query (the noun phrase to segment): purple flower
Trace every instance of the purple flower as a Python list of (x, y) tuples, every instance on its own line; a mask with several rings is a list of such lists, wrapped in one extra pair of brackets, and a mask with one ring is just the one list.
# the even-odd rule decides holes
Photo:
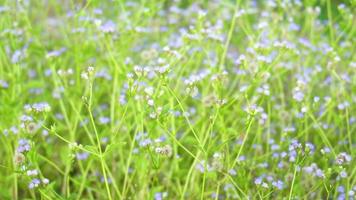
[(280, 190), (282, 190), (284, 186), (284, 183), (280, 180), (276, 181), (274, 181), (273, 180), (272, 185)]
[(115, 32), (116, 28), (116, 24), (110, 20), (109, 20), (99, 27), (99, 30), (105, 33), (111, 33)]
[(76, 153), (76, 156), (77, 160), (86, 160), (88, 158), (89, 154), (90, 153), (84, 152), (82, 153)]
[(31, 148), (29, 141), (26, 139), (20, 139), (18, 143), (17, 152), (19, 153), (28, 152)]
[(67, 50), (64, 46), (63, 48), (62, 48), (58, 50), (49, 51), (46, 55), (47, 58), (53, 57), (57, 57), (59, 56)]
[(322, 170), (321, 169), (317, 169), (315, 172), (315, 174), (317, 177), (324, 178), (325, 176)]
[(99, 117), (99, 123), (102, 124), (108, 124), (110, 122), (110, 118), (108, 117)]
[(38, 178), (34, 178), (36, 179), (32, 179), (28, 186), (30, 188), (28, 189), (33, 189), (39, 186), (41, 182)]
[(141, 147), (145, 147), (151, 144), (152, 143), (151, 139), (147, 138), (148, 139), (145, 139), (139, 142), (139, 144)]
[(237, 174), (236, 170), (232, 169), (231, 169), (227, 172), (232, 176), (238, 175)]
[(2, 80), (0, 80), (0, 88), (5, 88), (5, 89), (9, 87), (9, 85), (6, 81)]
[(256, 178), (254, 182), (256, 185), (260, 185), (262, 183), (262, 179), (263, 178), (260, 177)]
[(167, 192), (156, 192), (154, 195), (154, 199), (157, 200), (162, 200), (169, 195), (168, 194)]
[(13, 54), (11, 58), (11, 62), (14, 64), (19, 62), (24, 56), (24, 52), (20, 50), (16, 50)]

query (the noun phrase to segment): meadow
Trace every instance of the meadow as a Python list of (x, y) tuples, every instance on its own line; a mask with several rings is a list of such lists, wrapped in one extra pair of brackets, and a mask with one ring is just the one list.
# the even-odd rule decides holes
[(0, 199), (83, 200), (150, 199), (154, 200), (243, 199), (328, 199), (349, 200), (356, 199), (356, 45), (355, 0), (114, 0), (0, 0)]

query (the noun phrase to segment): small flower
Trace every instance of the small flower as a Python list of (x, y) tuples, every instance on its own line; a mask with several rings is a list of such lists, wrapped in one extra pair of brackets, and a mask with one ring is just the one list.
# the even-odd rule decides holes
[(317, 169), (315, 172), (315, 174), (316, 176), (321, 178), (325, 178), (324, 172), (320, 169)]
[(110, 20), (106, 22), (99, 27), (99, 30), (103, 32), (104, 33), (111, 33), (115, 32), (116, 28), (116, 24), (112, 21), (111, 22)]
[(284, 186), (284, 183), (280, 180), (276, 181), (274, 181), (273, 180), (272, 185), (280, 190), (282, 190)]
[(232, 169), (231, 169), (227, 172), (232, 176), (236, 176), (237, 174), (236, 170)]
[(351, 156), (344, 152), (343, 152), (339, 154), (336, 159), (336, 163), (339, 165), (341, 165), (345, 163), (347, 164), (352, 160)]
[(81, 78), (87, 80), (92, 77), (94, 76), (95, 69), (93, 68), (95, 67), (89, 66), (85, 72), (84, 70), (81, 74)]
[(265, 182), (263, 182), (262, 185), (262, 187), (267, 188), (269, 188), (268, 184)]
[(102, 124), (108, 124), (110, 122), (110, 118), (108, 117), (99, 117), (99, 123)]
[(344, 170), (342, 171), (341, 171), (339, 175), (340, 175), (341, 178), (347, 178), (347, 176), (348, 176), (346, 171)]
[(219, 153), (214, 153), (213, 156), (212, 162), (211, 164), (213, 169), (217, 170), (219, 171), (223, 169), (223, 165), (222, 160), (223, 159), (221, 154)]
[(152, 96), (154, 93), (154, 88), (152, 87), (146, 87), (144, 90), (144, 91), (147, 95)]
[(52, 109), (51, 108), (47, 102), (42, 102), (38, 103), (35, 103), (31, 105), (27, 104), (24, 107), (25, 111), (30, 112), (39, 113), (48, 112)]
[(32, 179), (28, 186), (30, 188), (28, 189), (33, 189), (38, 187), (40, 185), (41, 181), (39, 179), (35, 178), (36, 179)]
[(46, 55), (47, 58), (53, 57), (57, 57), (59, 56), (67, 50), (64, 46), (63, 48), (62, 48), (58, 50), (49, 51)]
[(144, 139), (139, 142), (139, 144), (141, 147), (145, 147), (150, 145), (152, 143), (151, 139), (147, 138), (148, 139)]
[(161, 200), (165, 199), (168, 195), (168, 193), (166, 192), (161, 193), (163, 192), (158, 192), (154, 194), (154, 199), (157, 200)]
[(19, 153), (28, 152), (31, 148), (29, 141), (26, 139), (20, 139), (18, 143), (17, 152)]
[(150, 106), (154, 106), (154, 100), (152, 99), (148, 99), (147, 102), (148, 105)]
[(89, 79), (88, 73), (86, 72), (82, 72), (81, 74), (81, 78), (87, 80)]
[(202, 173), (207, 172), (208, 172), (212, 171), (212, 167), (204, 160), (200, 161), (199, 163), (197, 163), (195, 168)]
[(259, 177), (255, 179), (254, 183), (257, 185), (261, 185), (262, 183), (262, 179), (263, 178)]
[(94, 67), (90, 66), (87, 68), (87, 71), (89, 75), (93, 75), (94, 71), (95, 71)]
[(155, 119), (157, 118), (157, 113), (155, 112), (151, 112), (149, 115), (150, 118)]
[(162, 147), (156, 147), (155, 150), (156, 153), (161, 155), (164, 156), (171, 157), (172, 155), (172, 147), (170, 145), (166, 145)]
[(36, 123), (32, 122), (28, 123), (25, 123), (25, 127), (29, 134), (30, 133), (31, 134), (36, 132), (38, 129), (38, 125)]
[(85, 152), (81, 153), (76, 153), (76, 156), (77, 160), (85, 160), (89, 157), (89, 153)]
[(0, 88), (4, 88), (5, 89), (9, 87), (9, 84), (5, 81), (0, 79)]
[(43, 178), (42, 181), (43, 184), (46, 185), (49, 183), (49, 179), (45, 178)]
[(14, 156), (14, 161), (16, 165), (20, 165), (25, 162), (25, 158), (26, 159), (24, 155), (22, 153), (16, 152)]
[(35, 169), (33, 170), (29, 170), (25, 173), (29, 176), (37, 176), (38, 175), (38, 171)]
[(216, 101), (217, 101), (216, 97), (213, 95), (209, 95), (203, 98), (203, 102), (204, 106), (209, 107), (213, 106)]

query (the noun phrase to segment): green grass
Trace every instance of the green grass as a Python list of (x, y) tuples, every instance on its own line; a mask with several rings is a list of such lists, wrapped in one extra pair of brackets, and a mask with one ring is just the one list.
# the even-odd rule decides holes
[(273, 1), (193, 1), (187, 0), (163, 1), (110, 1), (0, 0), (0, 199), (156, 199), (355, 199), (356, 187), (355, 148), (356, 114), (355, 1), (310, 0), (290, 1), (277, 0)]

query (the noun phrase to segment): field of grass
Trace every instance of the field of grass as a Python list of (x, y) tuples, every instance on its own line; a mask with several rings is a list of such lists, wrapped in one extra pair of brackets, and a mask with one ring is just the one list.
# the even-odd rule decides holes
[(153, 0), (0, 0), (0, 199), (114, 200), (119, 199), (142, 200), (253, 199), (356, 199), (356, 44), (356, 0), (316, 0)]

